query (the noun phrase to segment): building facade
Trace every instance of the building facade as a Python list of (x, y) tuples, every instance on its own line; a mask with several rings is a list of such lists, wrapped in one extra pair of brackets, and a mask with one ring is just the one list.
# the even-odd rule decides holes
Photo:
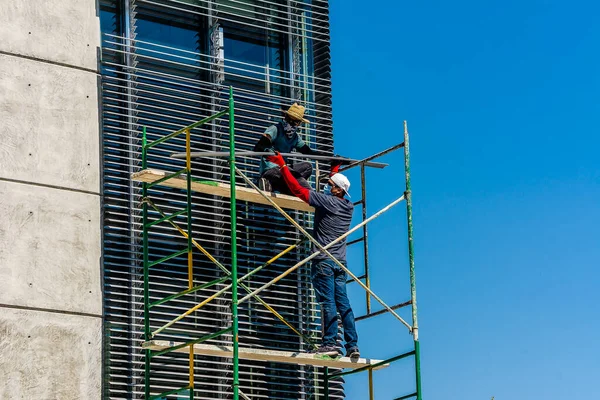
[[(237, 150), (250, 150), (267, 126), (281, 119), (281, 111), (295, 101), (305, 106), (310, 123), (300, 131), (308, 145), (325, 153), (333, 150), (328, 1), (246, 0), (56, 0), (41, 2), (26, 1), (0, 4), (0, 77), (0, 108), (2, 137), (0, 164), (0, 205), (6, 218), (0, 220), (0, 274), (10, 289), (0, 292), (0, 365), (8, 383), (0, 388), (2, 399), (140, 399), (144, 397), (144, 332), (141, 224), (141, 186), (129, 178), (141, 168), (141, 137), (144, 127), (151, 141), (226, 108), (229, 86), (234, 87)], [(301, 238), (271, 207), (239, 202), (237, 236), (240, 275), (249, 272)], [(252, 399), (315, 399), (319, 393), (321, 371), (308, 366), (240, 361), (240, 388)], [(291, 275), (263, 293), (263, 298), (306, 336), (320, 337), (318, 313), (306, 270)], [(306, 352), (306, 344), (259, 303), (251, 300), (240, 307), (240, 346)], [(193, 224), (196, 239), (225, 266), (231, 254), (228, 199), (194, 193)], [(163, 332), (162, 339), (183, 340), (215, 332), (231, 323), (230, 304), (227, 294)], [(196, 356), (195, 365), (195, 399), (230, 399), (232, 376), (230, 359)], [(151, 271), (151, 299), (156, 300), (183, 289), (186, 284), (187, 258), (181, 255)], [(187, 357), (174, 355), (160, 359), (150, 373), (153, 394), (181, 387), (188, 380)], [(229, 140), (227, 121), (216, 120), (193, 131), (192, 150), (225, 151)], [(186, 241), (172, 228), (158, 224), (150, 239), (150, 258), (157, 259), (181, 249)], [(151, 315), (151, 327), (157, 328), (219, 289), (215, 288), (156, 307)], [(195, 160), (193, 168), (195, 178), (223, 182), (230, 181), (226, 159), (217, 157)], [(308, 247), (301, 246), (246, 282), (255, 289), (307, 254)], [(149, 157), (149, 167), (173, 172), (183, 167), (169, 155), (184, 148), (183, 138), (157, 150)], [(179, 210), (186, 200), (184, 191), (156, 186), (149, 193), (154, 202), (168, 212)], [(200, 254), (194, 257), (194, 278), (199, 284), (222, 276), (214, 264)], [(239, 159), (245, 174), (258, 178), (258, 159)], [(297, 212), (293, 216), (310, 228), (310, 214)], [(332, 386), (331, 398), (344, 398), (343, 388)], [(212, 343), (229, 343), (231, 338), (217, 337)]]
[(0, 399), (98, 399), (101, 395), (103, 305), (101, 235), (102, 192), (101, 181), (98, 53), (101, 31), (94, 1), (0, 2), (0, 211), (0, 280), (4, 286), (0, 293)]

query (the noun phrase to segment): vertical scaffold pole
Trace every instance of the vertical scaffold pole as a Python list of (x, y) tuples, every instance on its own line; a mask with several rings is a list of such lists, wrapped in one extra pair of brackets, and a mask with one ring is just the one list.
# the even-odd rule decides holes
[(323, 371), (324, 377), (324, 386), (323, 390), (324, 394), (324, 400), (329, 400), (329, 369), (328, 367), (324, 367), (324, 373)]
[(233, 400), (239, 400), (239, 363), (238, 322), (238, 287), (237, 254), (236, 193), (235, 153), (234, 109), (233, 89), (230, 85), (229, 98), (229, 135), (230, 155), (229, 159), (230, 171), (230, 205), (231, 249), (231, 268), (232, 290), (232, 324), (233, 346)]
[(409, 138), (407, 126), (407, 122), (404, 120), (404, 144), (405, 166), (406, 190), (405, 194), (407, 211), (408, 239), (409, 266), (410, 272), (411, 303), (412, 309), (412, 320), (413, 324), (412, 329), (415, 353), (415, 367), (417, 400), (422, 400), (420, 366), (420, 348), (418, 334), (417, 305), (416, 294), (416, 282), (414, 264), (413, 231), (412, 214), (412, 202), (410, 178), (410, 165)]
[[(368, 238), (368, 228), (366, 224), (363, 227), (363, 248), (364, 260), (365, 284), (370, 290), (370, 282)], [(361, 188), (362, 218), (364, 222), (367, 218), (367, 206), (366, 173), (366, 169), (364, 164), (360, 164), (361, 174)], [(369, 400), (374, 400), (373, 371), (370, 367), (368, 370), (368, 378)], [(371, 297), (368, 291), (366, 293), (366, 313), (371, 314)]]
[(368, 370), (368, 375), (369, 395), (369, 400), (374, 400), (374, 395), (373, 376), (373, 370), (374, 369), (370, 368)]
[[(193, 238), (192, 225), (192, 192), (191, 185), (192, 181), (191, 162), (191, 133), (190, 129), (185, 130), (186, 136), (186, 152), (187, 202), (186, 206), (187, 224), (188, 264), (188, 290), (193, 288)], [(189, 358), (189, 400), (194, 400), (194, 353), (193, 344), (190, 345)]]
[[(146, 342), (151, 339), (149, 319), (149, 287), (148, 246), (148, 232), (147, 228), (148, 212), (148, 207), (146, 202), (143, 202), (142, 209), (142, 224), (143, 250), (144, 298), (144, 338)], [(151, 350), (146, 348), (145, 353), (145, 397), (147, 400), (150, 396), (150, 366)], [(147, 169), (147, 143), (146, 128), (145, 125), (142, 129), (142, 169)], [(142, 185), (142, 199), (146, 198), (148, 189), (147, 188), (148, 184), (144, 182)]]
[[(364, 260), (365, 280), (365, 284), (370, 290), (370, 276), (369, 265), (368, 242), (368, 228), (366, 224), (363, 227), (363, 242)], [(367, 219), (367, 202), (366, 198), (367, 194), (366, 187), (366, 176), (365, 165), (361, 163), (361, 178), (362, 196), (361, 200), (362, 204), (362, 219), (363, 221)], [(366, 292), (366, 313), (369, 314), (371, 313), (371, 297), (369, 293), (370, 292)]]

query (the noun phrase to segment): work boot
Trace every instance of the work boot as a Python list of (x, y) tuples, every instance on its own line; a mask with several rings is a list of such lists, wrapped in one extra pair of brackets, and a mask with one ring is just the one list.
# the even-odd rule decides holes
[(272, 192), (272, 187), (269, 181), (265, 178), (259, 178), (258, 186), (260, 190), (267, 192)]
[(360, 356), (359, 348), (357, 347), (353, 347), (351, 348), (346, 350), (346, 357), (348, 357), (352, 359), (353, 361), (358, 359)]
[(340, 355), (340, 353), (337, 347), (334, 346), (322, 345), (319, 348), (310, 350), (309, 352), (313, 354), (324, 355), (326, 355), (332, 357), (336, 357)]

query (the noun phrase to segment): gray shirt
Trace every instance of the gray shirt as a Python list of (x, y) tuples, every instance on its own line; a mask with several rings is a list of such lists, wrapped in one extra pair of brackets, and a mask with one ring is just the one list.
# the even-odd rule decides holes
[[(349, 200), (345, 198), (341, 198), (331, 195), (327, 195), (311, 190), (309, 194), (309, 204), (315, 208), (314, 223), (314, 230), (313, 235), (317, 242), (323, 246), (325, 246), (344, 234), (349, 230), (353, 214), (354, 204)], [(343, 240), (335, 244), (327, 250), (340, 261), (346, 261), (346, 237)], [(321, 260), (329, 258), (321, 253), (315, 257), (315, 260)], [(313, 251), (318, 251), (319, 249), (313, 245)]]

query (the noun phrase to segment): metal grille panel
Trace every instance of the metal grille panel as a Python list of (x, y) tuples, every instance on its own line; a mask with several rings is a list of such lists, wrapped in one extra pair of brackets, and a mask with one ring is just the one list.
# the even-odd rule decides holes
[[(141, 168), (141, 126), (146, 126), (150, 141), (224, 109), (227, 105), (227, 86), (234, 85), (236, 105), (236, 149), (249, 151), (267, 126), (281, 118), (281, 110), (295, 100), (306, 106), (311, 125), (302, 132), (306, 141), (323, 152), (333, 150), (327, 1), (272, 1), (102, 0), (102, 84), (104, 207), (104, 264), (106, 332), (106, 399), (130, 399), (143, 397), (144, 356), (140, 346), (143, 340), (143, 303), (141, 249), (141, 186), (128, 178)], [(238, 201), (239, 274), (251, 271), (300, 237), (276, 211), (268, 207)], [(261, 362), (240, 361), (240, 389), (252, 399), (313, 399), (319, 392), (320, 372), (310, 367)], [(319, 337), (320, 326), (306, 268), (262, 294), (263, 299), (308, 336)], [(224, 265), (228, 265), (230, 228), (228, 199), (194, 193), (193, 228), (195, 238)], [(306, 349), (297, 336), (254, 300), (240, 307), (240, 346), (302, 351)], [(227, 294), (166, 331), (160, 338), (181, 341), (217, 331), (229, 325), (230, 306)], [(197, 356), (195, 366), (195, 399), (224, 399), (229, 397), (231, 381), (231, 360)], [(151, 270), (151, 302), (186, 288), (186, 258), (181, 255)], [(187, 356), (170, 354), (153, 360), (152, 383), (154, 393), (185, 386), (187, 379)], [(229, 139), (226, 120), (216, 120), (192, 131), (192, 150), (226, 151)], [(164, 304), (152, 310), (151, 321), (153, 330), (221, 288), (217, 286)], [(150, 258), (154, 260), (186, 247), (186, 240), (166, 224), (156, 226), (150, 238)], [(169, 141), (150, 152), (149, 167), (173, 172), (184, 167), (182, 163), (169, 158), (171, 153), (184, 150), (184, 137)], [(195, 178), (227, 182), (229, 172), (225, 159), (196, 160), (193, 166)], [(150, 198), (165, 211), (174, 212), (184, 208), (185, 192), (158, 186), (150, 189)], [(268, 281), (307, 253), (307, 246), (290, 253), (246, 282), (253, 288)], [(198, 252), (194, 264), (196, 284), (222, 276), (218, 268)], [(242, 159), (238, 165), (252, 178), (259, 176), (257, 159)], [(311, 215), (297, 212), (294, 216), (310, 227)], [(343, 388), (331, 386), (331, 398), (343, 398)], [(230, 339), (226, 335), (211, 342), (227, 344)], [(185, 215), (175, 221), (185, 228)], [(264, 47), (264, 57), (256, 50)], [(160, 216), (150, 213), (151, 220)]]

